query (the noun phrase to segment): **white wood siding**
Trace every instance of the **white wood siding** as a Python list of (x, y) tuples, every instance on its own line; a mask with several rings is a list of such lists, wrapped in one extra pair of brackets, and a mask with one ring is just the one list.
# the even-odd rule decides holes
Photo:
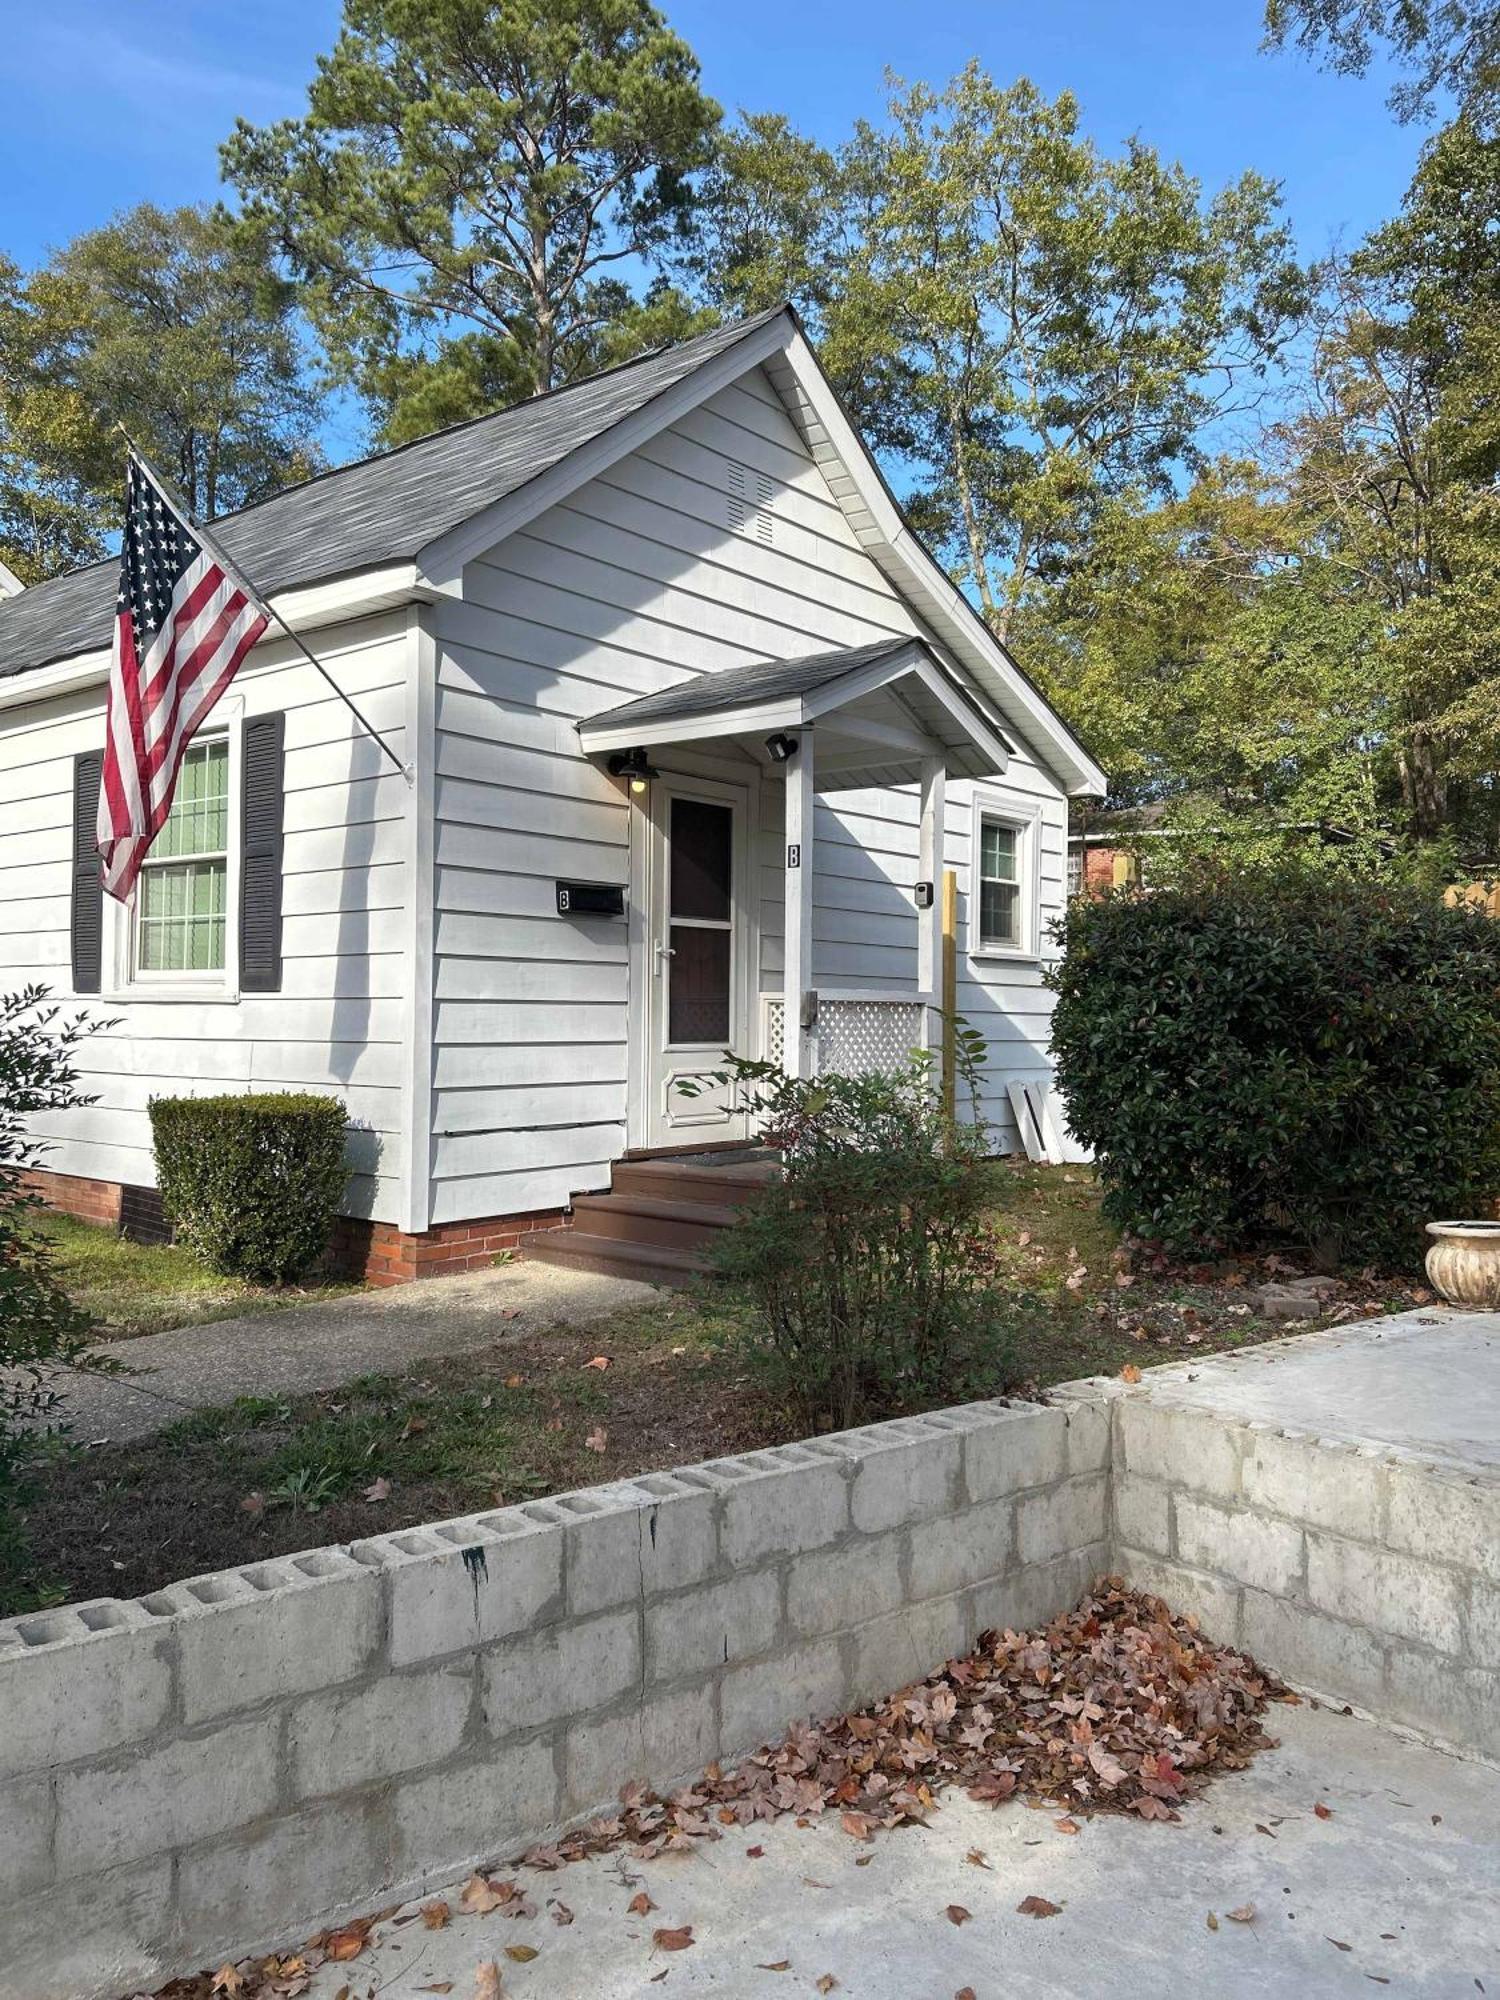
[[(917, 622), (860, 546), (763, 372), (755, 370), (466, 568), (462, 596), (437, 607), (435, 1021), (432, 1221), (550, 1207), (605, 1183), (625, 1139), (628, 971), (625, 924), (555, 917), (553, 883), (559, 876), (627, 884), (632, 807), (578, 752), (575, 721), (704, 671), (917, 632)], [(815, 976), (827, 987), (915, 985), (917, 814), (914, 790), (840, 793), (817, 810)], [(987, 1109), (1013, 1141), (1004, 1079), (1045, 1072), (1049, 1001), (1038, 966), (971, 962), (961, 933), (959, 1006), (996, 1048)], [(1063, 901), (1066, 804), (1056, 784), (1022, 753), (1014, 759), (1004, 788), (1042, 801), (1041, 883), (1044, 927)], [(778, 985), (781, 961), (781, 785), (765, 782), (760, 835), (763, 991)], [(772, 542), (730, 527), (729, 460), (771, 480)], [(950, 786), (946, 859), (960, 871), (960, 919), (966, 928), (971, 787)]]
[[(55, 1143), (44, 1164), (55, 1171), (135, 1185), (155, 1184), (146, 1102), (153, 1095), (309, 1088), (344, 1097), (352, 1119), (349, 1212), (395, 1221), (404, 1153), (399, 1112), (407, 1002), (403, 952), (407, 874), (407, 788), (319, 677), (284, 641), (258, 647), (230, 690), (246, 714), (287, 712), (282, 991), (230, 1000), (83, 997), (78, 1004), (95, 1017), (118, 1017), (81, 1049), (79, 1068), (97, 1104), (37, 1123)], [(73, 759), (103, 744), (103, 687), (0, 711), (0, 991), (39, 981), (70, 997), (70, 872)], [(404, 612), (324, 630), (314, 642), (332, 674), (400, 753), (405, 719), (409, 646)]]

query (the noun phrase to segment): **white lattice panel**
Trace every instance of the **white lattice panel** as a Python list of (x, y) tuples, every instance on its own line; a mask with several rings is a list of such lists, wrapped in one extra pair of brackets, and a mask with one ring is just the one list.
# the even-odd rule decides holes
[(924, 1009), (921, 1003), (870, 999), (826, 999), (820, 1006), (817, 1033), (820, 1069), (848, 1075), (900, 1069), (923, 1039)]
[(784, 1051), (784, 1003), (777, 999), (769, 999), (764, 1002), (763, 1060), (777, 1064), (782, 1063)]

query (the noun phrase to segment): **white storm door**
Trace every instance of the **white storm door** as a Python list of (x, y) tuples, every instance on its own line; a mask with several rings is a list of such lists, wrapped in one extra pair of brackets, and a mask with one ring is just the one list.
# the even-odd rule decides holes
[(744, 1140), (749, 1128), (735, 1085), (717, 1079), (727, 1051), (750, 1051), (750, 929), (747, 918), (749, 812), (745, 788), (704, 780), (658, 778), (652, 785), (652, 860), (644, 974), (647, 996), (645, 1145), (655, 1147)]

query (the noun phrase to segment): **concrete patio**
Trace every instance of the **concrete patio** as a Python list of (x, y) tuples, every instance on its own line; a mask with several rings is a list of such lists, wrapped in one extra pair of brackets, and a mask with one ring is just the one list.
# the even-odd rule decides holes
[[(1051, 1812), (1008, 1803), (997, 1810), (950, 1795), (927, 1828), (886, 1834), (867, 1847), (848, 1838), (833, 1816), (802, 1829), (789, 1820), (724, 1839), (691, 1855), (641, 1864), (613, 1854), (550, 1873), (518, 1872), (538, 1912), (531, 1920), (457, 1915), (439, 1932), (417, 1921), (385, 1923), (358, 1962), (323, 1966), (312, 1982), (310, 2000), (376, 1991), (382, 2000), (409, 2000), (442, 1990), (472, 2000), (477, 1966), (494, 1959), (514, 2000), (619, 2000), (655, 1992), (763, 2000), (824, 1990), (855, 2000), (947, 2000), (969, 1988), (979, 2000), (1160, 2000), (1163, 1993), (1263, 2000), (1269, 1995), (1368, 1995), (1372, 1982), (1400, 1995), (1446, 2000), (1500, 1990), (1500, 1781), (1491, 1770), (1424, 1749), (1364, 1720), (1309, 1706), (1272, 1711), (1280, 1747), (1215, 1784), (1171, 1826), (1103, 1816), (1066, 1835)], [(693, 1946), (669, 1953), (653, 1945), (653, 1929), (692, 1926)], [(1017, 1911), (1028, 1895), (1059, 1904), (1059, 1915), (1040, 1920)], [(627, 1906), (641, 1888), (658, 1907), (639, 1918)], [(507, 1945), (536, 1950), (529, 1963), (508, 1959)], [(574, 1920), (554, 1921), (559, 1901)], [(460, 1882), (446, 1892), (456, 1913)], [(948, 1905), (970, 1912), (955, 1925)]]

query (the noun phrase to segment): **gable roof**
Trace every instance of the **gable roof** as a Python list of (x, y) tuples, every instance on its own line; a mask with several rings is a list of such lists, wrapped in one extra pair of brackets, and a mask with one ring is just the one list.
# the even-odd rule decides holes
[[(512, 494), (779, 316), (775, 310), (635, 359), (609, 371), (314, 478), (212, 523), (213, 536), (263, 596), (411, 558), (435, 539)], [(31, 587), (0, 602), (0, 677), (110, 644), (118, 568), (113, 559)]]
[(839, 679), (908, 651), (914, 643), (909, 637), (897, 637), (854, 648), (828, 651), (791, 660), (768, 660), (702, 674), (691, 681), (642, 696), (588, 718), (579, 728), (631, 728), (639, 725), (704, 717), (774, 700), (811, 693)]

